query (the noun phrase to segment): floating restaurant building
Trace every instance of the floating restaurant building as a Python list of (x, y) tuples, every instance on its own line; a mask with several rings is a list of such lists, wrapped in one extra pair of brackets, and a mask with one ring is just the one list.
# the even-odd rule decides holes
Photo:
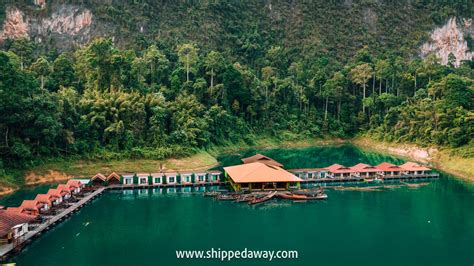
[[(256, 190), (285, 190), (291, 187), (299, 187), (300, 183), (302, 179), (274, 164), (268, 164), (261, 162), (252, 162), (240, 165), (224, 167), (225, 175), (233, 189), (237, 191), (243, 190), (247, 190), (251, 191)], [(265, 163), (269, 161), (264, 158)]]

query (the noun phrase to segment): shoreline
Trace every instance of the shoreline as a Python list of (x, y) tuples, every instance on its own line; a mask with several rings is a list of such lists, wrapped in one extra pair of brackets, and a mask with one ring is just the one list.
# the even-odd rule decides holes
[[(93, 174), (98, 171), (110, 171), (114, 168), (111, 165), (123, 162), (136, 164), (145, 163), (148, 165), (140, 170), (144, 172), (151, 171), (150, 164), (156, 170), (157, 166), (164, 163), (172, 166), (167, 170), (186, 171), (191, 171), (215, 167), (219, 165), (216, 158), (218, 154), (225, 153), (231, 153), (247, 149), (300, 148), (315, 146), (322, 146), (341, 145), (348, 144), (353, 145), (363, 150), (372, 151), (393, 156), (416, 161), (428, 164), (437, 169), (474, 184), (474, 176), (468, 172), (458, 171), (449, 166), (454, 162), (457, 164), (463, 164), (474, 163), (474, 158), (464, 158), (457, 156), (450, 156), (446, 151), (431, 147), (424, 148), (414, 144), (409, 144), (391, 143), (372, 140), (367, 137), (357, 137), (352, 139), (342, 139), (338, 138), (328, 139), (275, 140), (265, 138), (257, 139), (253, 145), (245, 144), (237, 144), (225, 146), (213, 147), (206, 151), (202, 151), (188, 157), (182, 158), (171, 158), (164, 160), (119, 160), (115, 162), (101, 162), (73, 161), (56, 164), (51, 164), (51, 168), (45, 165), (48, 169), (32, 169), (24, 173), (25, 183), (22, 187), (5, 186), (5, 190), (0, 192), (0, 198), (11, 194), (23, 187), (33, 186), (67, 180), (73, 177), (87, 176)], [(194, 159), (199, 160), (198, 164), (193, 167), (184, 167), (185, 163)], [(133, 170), (133, 168), (128, 171), (123, 171), (117, 170), (117, 173), (127, 173)], [(74, 169), (71, 165), (78, 165), (78, 169)], [(37, 177), (39, 178), (31, 178), (31, 176)]]

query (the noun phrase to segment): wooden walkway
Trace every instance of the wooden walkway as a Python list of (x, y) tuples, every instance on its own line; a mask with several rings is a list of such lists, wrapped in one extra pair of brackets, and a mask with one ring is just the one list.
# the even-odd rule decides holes
[(89, 202), (91, 200), (103, 193), (103, 191), (107, 189), (106, 186), (98, 189), (87, 195), (78, 201), (51, 218), (23, 236), (16, 240), (16, 243), (11, 243), (3, 245), (0, 245), (0, 261), (5, 260), (9, 254), (19, 248), (28, 243), (36, 236), (40, 235), (44, 231), (49, 230), (51, 226), (61, 221), (66, 218)]

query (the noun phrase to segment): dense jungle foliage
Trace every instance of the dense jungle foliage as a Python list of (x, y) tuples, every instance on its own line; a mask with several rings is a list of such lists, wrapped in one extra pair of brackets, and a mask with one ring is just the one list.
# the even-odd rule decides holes
[[(432, 28), (450, 16), (467, 12), (464, 2), (447, 5), (415, 0), (409, 5), (393, 2), (383, 4), (369, 1), (353, 4), (351, 12), (342, 2), (321, 1), (295, 5), (280, 2), (266, 11), (248, 2), (220, 2), (201, 4), (186, 2), (179, 5), (164, 1), (162, 6), (136, 1), (129, 5), (90, 5), (105, 23), (114, 22), (122, 27), (113, 34), (118, 38), (98, 38), (87, 45), (68, 52), (59, 52), (27, 39), (9, 40), (4, 43), (0, 56), (0, 169), (21, 168), (35, 163), (40, 158), (71, 156), (103, 159), (130, 158), (151, 158), (158, 159), (189, 154), (195, 149), (241, 141), (251, 143), (255, 136), (263, 135), (279, 138), (349, 137), (365, 133), (377, 139), (454, 147), (473, 146), (474, 116), (473, 61), (465, 61), (456, 69), (453, 64), (441, 65), (436, 57), (418, 58), (417, 49)], [(154, 14), (161, 14), (145, 34), (133, 28), (147, 18), (151, 20)], [(375, 14), (380, 18), (372, 24), (363, 22)], [(135, 37), (127, 42), (122, 40), (128, 33)], [(465, 156), (472, 156), (472, 149), (468, 149)], [(289, 6), (285, 14), (282, 5)]]

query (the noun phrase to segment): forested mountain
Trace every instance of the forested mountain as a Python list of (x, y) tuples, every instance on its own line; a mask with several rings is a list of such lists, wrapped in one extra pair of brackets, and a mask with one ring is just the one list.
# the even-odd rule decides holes
[[(251, 142), (255, 134), (281, 138), (348, 137), (366, 133), (378, 139), (455, 147), (471, 147), (474, 133), (473, 90), (473, 60), (468, 58), (472, 51), (472, 3), (468, 1), (346, 1), (137, 1), (126, 1), (81, 1), (66, 4), (62, 1), (40, 1), (3, 4), (0, 17), (5, 22), (1, 33), (0, 70), (0, 168), (26, 167), (42, 157), (69, 156), (107, 159), (124, 157), (157, 159), (188, 154), (194, 149), (241, 141)], [(446, 58), (447, 64), (441, 64), (441, 53), (423, 54), (420, 47), (430, 41), (430, 33), (454, 17), (454, 26), (466, 27), (448, 43), (455, 48)], [(466, 148), (464, 156), (472, 156), (472, 148)]]

